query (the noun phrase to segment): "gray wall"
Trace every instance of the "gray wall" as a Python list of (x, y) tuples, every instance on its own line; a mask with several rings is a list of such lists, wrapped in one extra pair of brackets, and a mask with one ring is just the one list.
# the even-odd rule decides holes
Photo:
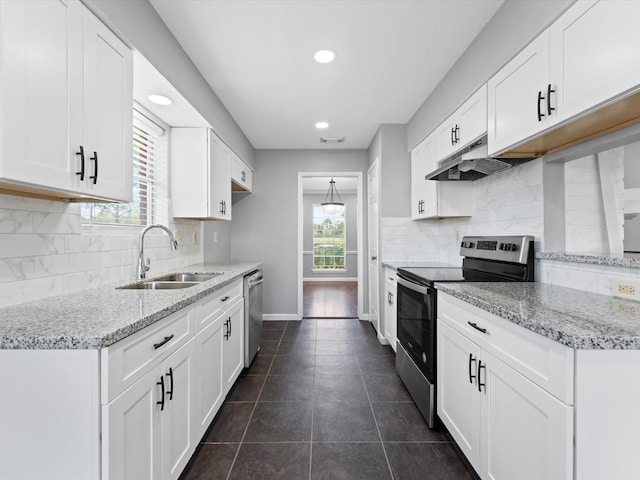
[(380, 126), (369, 148), (368, 155), (369, 166), (373, 163), (376, 157), (380, 158), (380, 175), (381, 179), (380, 206), (380, 217), (411, 217), (411, 183), (410, 178), (411, 174), (410, 155), (407, 146), (407, 125), (385, 124)]
[(147, 0), (124, 1), (104, 0), (84, 0), (82, 1), (122, 38), (131, 47), (141, 52), (155, 67), (194, 107), (210, 124), (221, 138), (249, 165), (254, 166), (255, 162), (253, 147), (230, 114), (153, 8)]
[[(303, 255), (303, 279), (314, 278), (320, 279), (333, 278), (357, 278), (358, 271), (357, 266), (357, 255), (353, 254), (346, 254), (345, 259), (346, 272), (333, 272), (313, 273), (313, 205), (323, 203), (326, 199), (326, 194), (304, 194), (303, 227), (304, 236), (303, 241), (303, 251), (312, 253)], [(346, 210), (345, 227), (346, 239), (345, 252), (353, 252), (357, 251), (357, 195), (340, 193), (340, 197), (345, 205)], [(339, 185), (336, 183), (339, 192)]]
[(415, 114), (408, 124), (407, 141), (409, 150), (413, 148), (454, 111), (485, 82), (490, 78), (516, 54), (557, 18), (572, 4), (574, 0), (535, 1), (521, 0), (506, 0), (502, 6)]
[(231, 231), (231, 261), (247, 261), (254, 260), (263, 262), (265, 275), (264, 294), (264, 314), (297, 314), (297, 266), (298, 172), (362, 172), (365, 179), (368, 162), (366, 150), (257, 150), (252, 194), (233, 204)]

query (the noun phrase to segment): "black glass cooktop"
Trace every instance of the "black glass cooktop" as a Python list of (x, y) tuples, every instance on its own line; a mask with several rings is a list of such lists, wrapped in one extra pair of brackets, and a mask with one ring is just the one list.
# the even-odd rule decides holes
[(460, 282), (466, 280), (461, 267), (410, 267), (408, 268), (399, 268), (398, 273), (402, 274), (408, 278), (421, 283), (431, 285), (435, 282)]

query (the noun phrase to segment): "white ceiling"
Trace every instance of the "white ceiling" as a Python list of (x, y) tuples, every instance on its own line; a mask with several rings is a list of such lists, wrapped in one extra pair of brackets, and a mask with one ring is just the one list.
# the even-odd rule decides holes
[[(320, 136), (344, 136), (347, 140), (342, 145), (328, 144), (329, 148), (367, 148), (381, 123), (407, 123), (420, 106), (505, 0), (154, 0), (150, 0), (153, 6), (229, 111), (256, 149), (289, 148), (322, 148)], [(336, 60), (329, 64), (317, 64), (312, 55), (321, 48), (336, 51)], [(320, 120), (329, 122), (329, 129), (318, 131), (313, 125)]]

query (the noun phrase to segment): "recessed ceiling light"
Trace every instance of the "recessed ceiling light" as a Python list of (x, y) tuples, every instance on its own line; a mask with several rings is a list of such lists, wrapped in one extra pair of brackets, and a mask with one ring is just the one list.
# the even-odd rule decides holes
[(149, 101), (158, 105), (165, 106), (166, 106), (170, 105), (174, 103), (172, 99), (163, 95), (155, 94), (153, 94), (148, 96)]
[(315, 127), (319, 129), (325, 129), (329, 127), (329, 124), (326, 122), (322, 121), (315, 123)]
[(332, 62), (335, 58), (335, 54), (333, 51), (327, 50), (321, 50), (317, 52), (316, 52), (314, 56), (314, 59), (319, 63), (328, 63)]

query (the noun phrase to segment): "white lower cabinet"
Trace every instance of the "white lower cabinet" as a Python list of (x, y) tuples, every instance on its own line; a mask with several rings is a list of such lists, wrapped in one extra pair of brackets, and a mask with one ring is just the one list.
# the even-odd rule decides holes
[(196, 436), (201, 439), (225, 399), (225, 392), (221, 365), (223, 361), (223, 332), (226, 319), (220, 316), (195, 336), (196, 361), (197, 365), (195, 385), (195, 420)]
[(395, 270), (385, 266), (384, 273), (385, 277), (384, 278), (385, 294), (384, 301), (384, 325), (385, 337), (395, 352), (396, 351), (397, 331), (397, 305), (396, 301), (397, 291), (397, 278)]
[[(563, 363), (562, 355), (571, 362), (572, 350), (541, 337), (538, 344), (529, 349), (525, 347), (519, 352), (512, 347), (519, 339), (517, 333), (504, 328), (486, 315), (474, 316), (470, 309), (476, 309), (440, 293), (437, 332), (438, 372), (437, 412), (466, 457), (482, 479), (503, 480), (573, 479), (573, 405), (565, 403), (532, 381), (527, 372), (537, 370), (538, 374), (565, 369), (553, 365)], [(549, 350), (544, 348), (549, 341)]]
[(191, 339), (112, 402), (103, 407), (103, 443), (104, 461), (103, 468), (104, 478), (141, 479), (177, 479), (193, 453), (197, 443), (194, 426), (194, 340)]
[(244, 301), (241, 299), (232, 305), (225, 313), (226, 320), (225, 321), (226, 326), (223, 337), (223, 381), (225, 393), (229, 391), (239, 376), (244, 366), (244, 354), (243, 350), (244, 336)]

